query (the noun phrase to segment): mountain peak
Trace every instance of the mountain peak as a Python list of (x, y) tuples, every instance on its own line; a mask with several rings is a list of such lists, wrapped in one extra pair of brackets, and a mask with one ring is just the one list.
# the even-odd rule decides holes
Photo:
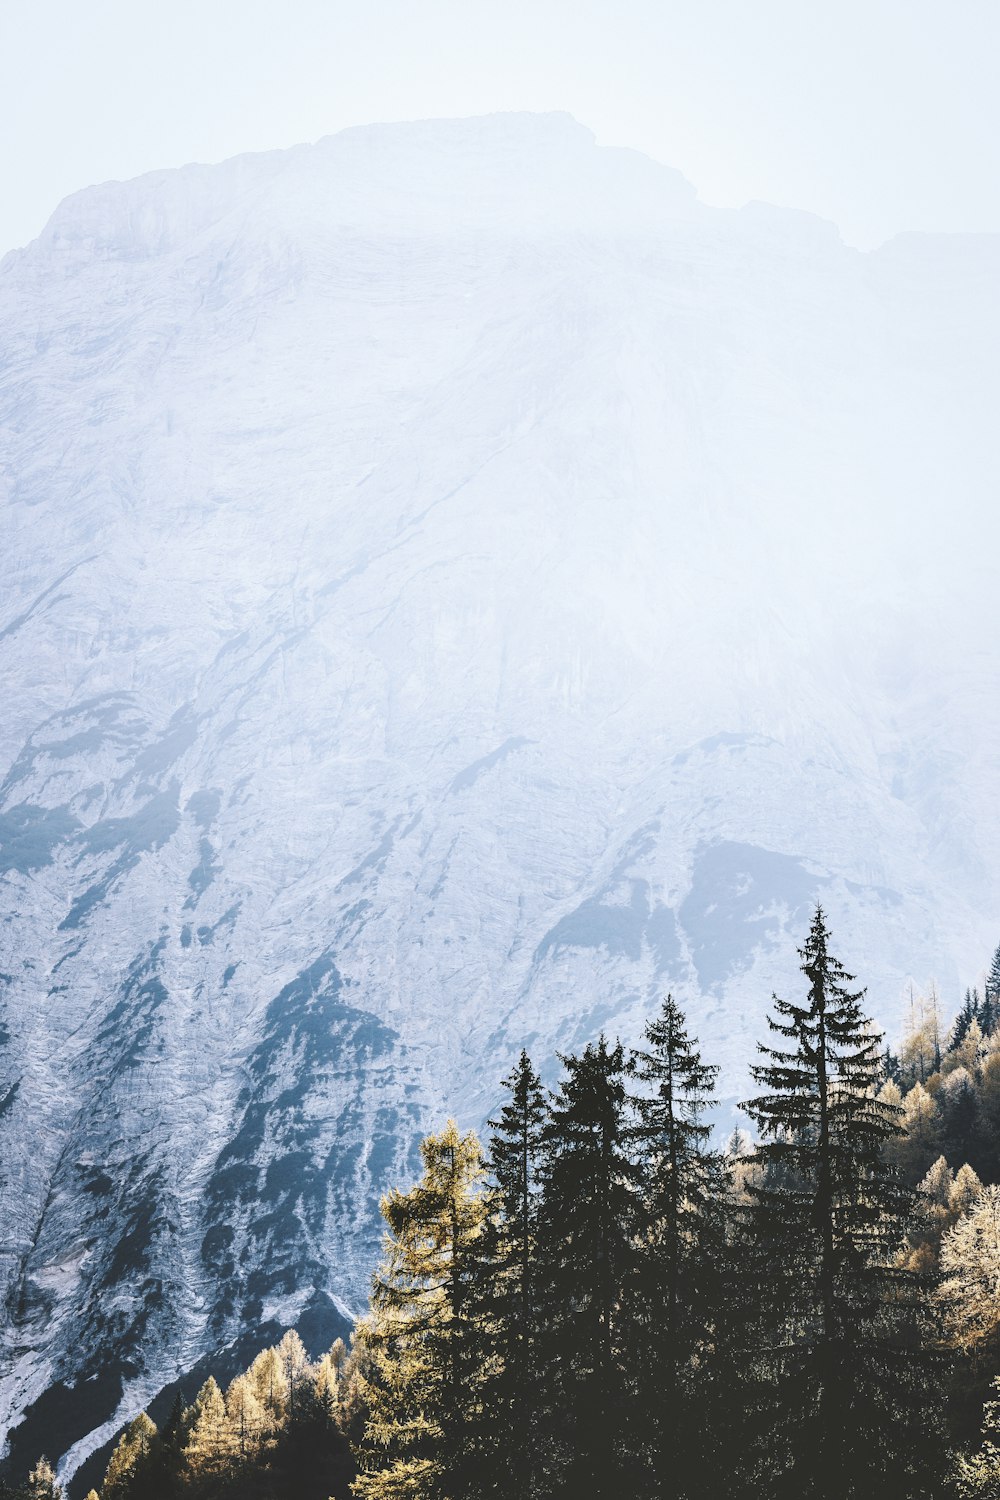
[(47, 253), (123, 258), (170, 253), (219, 223), (237, 233), (311, 235), (347, 230), (414, 235), (466, 232), (508, 236), (586, 232), (625, 233), (650, 230), (693, 217), (698, 208), (695, 191), (679, 173), (637, 153), (597, 146), (593, 134), (567, 113), (518, 113), (349, 127), (312, 145), (239, 156), (213, 166), (193, 164), (173, 171), (152, 172), (126, 182), (105, 183), (75, 193), (58, 207), (39, 239)]

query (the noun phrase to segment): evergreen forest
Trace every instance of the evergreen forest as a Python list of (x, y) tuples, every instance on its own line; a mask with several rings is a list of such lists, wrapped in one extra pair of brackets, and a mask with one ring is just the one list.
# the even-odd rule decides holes
[[(367, 1310), (352, 1337), (312, 1361), (293, 1330), (222, 1390), (211, 1378), (158, 1429), (143, 1412), (121, 1433), (96, 1500), (710, 1500), (917, 1500), (921, 1497), (1000, 1498), (1000, 948), (981, 992), (969, 991), (951, 1027), (942, 1024), (937, 994), (911, 998), (908, 1029), (898, 1053), (889, 1052), (865, 1011), (865, 995), (835, 956), (823, 911), (817, 910), (800, 954), (802, 982), (792, 998), (774, 998), (743, 1109), (753, 1127), (718, 1143), (711, 1127), (717, 1068), (703, 1057), (689, 1020), (669, 994), (634, 1049), (601, 1035), (563, 1063), (556, 1092), (545, 1089), (527, 1052), (507, 1079), (485, 1142), (450, 1122), (422, 1142), (422, 1177), (383, 1199), (384, 1247)], [(46, 1460), (3, 1496), (53, 1500), (62, 1492)]]

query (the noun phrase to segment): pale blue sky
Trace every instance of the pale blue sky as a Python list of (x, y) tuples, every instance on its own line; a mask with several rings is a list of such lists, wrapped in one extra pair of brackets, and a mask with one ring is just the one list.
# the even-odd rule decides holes
[(1000, 42), (1000, 0), (565, 0), (149, 0), (0, 0), (0, 140), (3, 146), (0, 251), (33, 237), (63, 195), (93, 182), (311, 140), (351, 124), (510, 109), (567, 109), (593, 129), (602, 143), (634, 146), (684, 171), (708, 202), (736, 206), (753, 197), (812, 210), (837, 222), (848, 242), (868, 247), (901, 229), (1000, 230), (1000, 107), (996, 79)]

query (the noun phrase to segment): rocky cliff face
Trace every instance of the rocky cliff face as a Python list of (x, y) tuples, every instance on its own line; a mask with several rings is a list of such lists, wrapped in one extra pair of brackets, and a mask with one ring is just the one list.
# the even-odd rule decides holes
[(682, 995), (733, 1099), (773, 985), (788, 986), (811, 903), (824, 901), (842, 950), (891, 1028), (906, 977), (965, 983), (997, 939), (1000, 866), (997, 555), (998, 241), (907, 236), (862, 256), (811, 217), (754, 205), (738, 214), (707, 209), (677, 174), (628, 152), (603, 150), (568, 117), (512, 117), (351, 130), (314, 146), (94, 188), (64, 202), (37, 243), (6, 258), (0, 272), (0, 775), (0, 1118), (3, 1411), (11, 1426), (26, 1410), (70, 1471), (158, 1388), (227, 1343), (300, 1318), (323, 1336), (361, 1305), (378, 1240), (378, 1193), (413, 1174), (415, 1140), (447, 1112), (479, 1124), (522, 1042), (545, 1064), (604, 1027), (630, 1037), (665, 986)]

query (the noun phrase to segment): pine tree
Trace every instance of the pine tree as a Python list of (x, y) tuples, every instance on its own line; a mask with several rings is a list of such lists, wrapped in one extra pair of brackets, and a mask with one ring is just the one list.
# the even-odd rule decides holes
[(980, 1064), (976, 1086), (976, 1098), (978, 1110), (979, 1130), (975, 1166), (985, 1182), (1000, 1181), (1000, 1051), (995, 1044), (998, 1039), (995, 1032), (993, 1037), (980, 1047)]
[(199, 1391), (191, 1408), (189, 1429), (184, 1451), (185, 1467), (195, 1494), (211, 1492), (228, 1465), (236, 1445), (228, 1421), (224, 1399), (214, 1377), (209, 1376)]
[(959, 1067), (946, 1077), (935, 1098), (940, 1121), (939, 1136), (942, 1150), (949, 1160), (960, 1162), (972, 1161), (977, 1167), (982, 1164), (979, 1153), (980, 1128), (978, 1099), (973, 1079), (964, 1067)]
[(629, 1153), (631, 1143), (625, 1086), (625, 1056), (620, 1043), (610, 1047), (603, 1035), (579, 1056), (562, 1057), (566, 1073), (552, 1107), (545, 1134), (546, 1148), (539, 1226), (539, 1255), (546, 1312), (544, 1359), (548, 1406), (559, 1417), (552, 1430), (553, 1456), (559, 1471), (557, 1493), (598, 1499), (633, 1492), (633, 1456), (624, 1439), (630, 1398), (628, 1346), (635, 1266), (636, 1169)]
[(383, 1262), (374, 1279), (371, 1313), (356, 1335), (367, 1357), (363, 1395), (368, 1407), (365, 1434), (358, 1453), (360, 1473), (352, 1489), (363, 1500), (438, 1500), (463, 1494), (469, 1480), (467, 1433), (478, 1429), (479, 1375), (472, 1357), (475, 1345), (466, 1307), (471, 1262), (482, 1232), (486, 1209), (481, 1191), (483, 1171), (479, 1144), (474, 1134), (462, 1136), (450, 1120), (443, 1131), (422, 1141), (424, 1176), (409, 1192), (392, 1191), (380, 1205), (388, 1227)]
[(311, 1375), (314, 1391), (325, 1403), (329, 1402), (335, 1411), (340, 1403), (341, 1373), (343, 1369), (346, 1352), (343, 1341), (338, 1339), (335, 1346), (337, 1353), (332, 1349), (326, 1353), (312, 1366)]
[[(986, 978), (984, 990), (984, 1003), (991, 1008), (990, 1014), (993, 1024), (1000, 1013), (1000, 946), (999, 944), (992, 958)], [(984, 1024), (983, 1029), (985, 1034), (992, 1030), (992, 1025), (988, 1027)]]
[(225, 1402), (228, 1427), (232, 1435), (236, 1453), (241, 1463), (248, 1464), (258, 1454), (267, 1425), (267, 1417), (249, 1373), (243, 1373), (234, 1378), (226, 1391)]
[(327, 1355), (315, 1366), (306, 1366), (295, 1382), (295, 1399), (277, 1445), (274, 1466), (281, 1479), (281, 1492), (300, 1500), (325, 1500), (332, 1495), (346, 1496), (355, 1472), (348, 1444), (339, 1427), (336, 1394), (336, 1379)]
[(668, 994), (659, 1013), (645, 1028), (645, 1047), (631, 1052), (629, 1072), (645, 1089), (633, 1102), (640, 1123), (634, 1133), (641, 1161), (641, 1203), (637, 1292), (642, 1336), (638, 1356), (643, 1374), (645, 1440), (650, 1443), (658, 1496), (691, 1495), (701, 1483), (713, 1484), (702, 1442), (705, 1424), (697, 1406), (697, 1376), (705, 1377), (704, 1355), (717, 1306), (721, 1232), (718, 1209), (722, 1196), (722, 1159), (708, 1147), (712, 1127), (702, 1119), (713, 1099), (718, 1067), (704, 1064), (675, 1000)]
[(931, 1063), (933, 1073), (940, 1071), (943, 1053), (940, 1011), (940, 1002), (936, 982), (932, 979), (926, 1006), (927, 1022), (931, 1047)]
[(774, 1495), (831, 1499), (922, 1493), (920, 1472), (932, 1463), (927, 1441), (934, 1428), (926, 1365), (918, 1351), (926, 1316), (918, 1280), (894, 1264), (913, 1200), (884, 1161), (884, 1147), (898, 1132), (897, 1111), (877, 1095), (881, 1078), (880, 1041), (860, 1009), (864, 991), (851, 991), (851, 977), (831, 953), (824, 914), (818, 908), (800, 959), (809, 990), (802, 1004), (775, 998), (770, 1027), (782, 1043), (759, 1047), (764, 1059), (752, 1072), (765, 1092), (744, 1105), (762, 1133), (757, 1155), (765, 1180), (752, 1190), (751, 1221), (763, 1291), (778, 1314), (761, 1352), (777, 1397), (776, 1422), (784, 1443), (768, 1446), (785, 1457), (770, 1481)]
[(977, 1014), (978, 1006), (971, 989), (967, 987), (962, 1007), (959, 1011), (953, 1026), (948, 1045), (948, 1052), (954, 1051), (964, 1040), (973, 1021), (977, 1021)]
[(983, 1185), (976, 1173), (968, 1164), (963, 1164), (956, 1174), (949, 1196), (949, 1211), (954, 1221), (969, 1211), (975, 1201), (983, 1191)]
[(941, 1154), (931, 1166), (919, 1186), (920, 1199), (924, 1204), (929, 1203), (946, 1210), (954, 1187), (954, 1175), (945, 1156)]
[(182, 1395), (178, 1392), (157, 1439), (152, 1445), (149, 1461), (144, 1465), (145, 1476), (142, 1500), (174, 1500), (182, 1493), (186, 1468), (185, 1450), (189, 1434), (192, 1412), (184, 1403)]
[(538, 1365), (542, 1310), (537, 1261), (539, 1178), (548, 1108), (541, 1084), (527, 1053), (522, 1051), (518, 1064), (502, 1085), (509, 1097), (496, 1118), (491, 1120), (489, 1214), (478, 1260), (473, 1312), (483, 1351), (484, 1386), (481, 1473), (477, 1478), (483, 1492), (517, 1499), (537, 1492), (541, 1479), (544, 1454), (542, 1391)]
[(973, 997), (976, 1009), (976, 1018), (985, 1037), (993, 1032), (997, 1018), (997, 1000), (994, 994), (984, 992), (981, 996), (978, 988), (973, 987)]
[(57, 1481), (54, 1470), (48, 1460), (43, 1455), (29, 1474), (25, 1490), (26, 1500), (64, 1500), (64, 1491)]
[(990, 1186), (976, 1196), (969, 1209), (945, 1235), (941, 1251), (941, 1267), (944, 1278), (938, 1290), (938, 1296), (944, 1309), (946, 1330), (953, 1343), (980, 1363), (994, 1358), (1000, 1345), (1000, 1299), (996, 1296), (1000, 1282), (1000, 1187)]
[(300, 1336), (293, 1328), (284, 1334), (277, 1348), (277, 1352), (282, 1364), (287, 1392), (287, 1409), (289, 1418), (294, 1419), (297, 1397), (299, 1389), (305, 1379), (308, 1368), (308, 1357)]
[(723, 1154), (723, 1212), (733, 1227), (739, 1223), (741, 1210), (749, 1203), (749, 1187), (760, 1175), (756, 1160), (754, 1144), (750, 1134), (740, 1127), (735, 1127), (728, 1138)]
[(380, 1349), (377, 1358), (374, 1348), (370, 1347), (367, 1335), (372, 1320), (370, 1311), (366, 1318), (360, 1321), (352, 1334), (350, 1350), (340, 1375), (338, 1388), (339, 1398), (338, 1420), (354, 1454), (360, 1453), (365, 1435), (367, 1415), (373, 1404), (373, 1392), (376, 1396), (384, 1382), (381, 1368), (391, 1357), (391, 1350)]
[(979, 1068), (983, 1041), (983, 1034), (978, 1018), (973, 1014), (961, 1040), (950, 1051), (947, 1059), (948, 1067), (945, 1072), (955, 1071), (964, 1067), (970, 1075), (975, 1077)]
[(997, 944), (997, 950), (990, 962), (990, 968), (987, 973), (987, 986), (985, 986), (985, 992), (994, 1005), (1000, 1005), (1000, 944)]
[(272, 1434), (283, 1423), (287, 1410), (289, 1393), (288, 1383), (283, 1361), (276, 1347), (270, 1347), (259, 1354), (252, 1363), (248, 1372), (257, 1399), (264, 1411), (267, 1431)]
[(918, 1186), (913, 1221), (908, 1228), (906, 1262), (907, 1267), (924, 1275), (933, 1275), (937, 1268), (941, 1239), (952, 1221), (949, 1205), (954, 1188), (954, 1176), (944, 1156), (938, 1156)]
[(125, 1428), (111, 1456), (102, 1486), (103, 1500), (144, 1500), (149, 1487), (150, 1473), (155, 1461), (157, 1429), (147, 1414), (143, 1411)]
[(935, 1099), (921, 1083), (917, 1081), (902, 1100), (902, 1112), (894, 1117), (899, 1120), (900, 1133), (886, 1140), (885, 1152), (888, 1159), (898, 1170), (904, 1182), (914, 1187), (941, 1152), (941, 1125), (940, 1114)]
[(932, 982), (929, 997), (915, 996), (912, 983), (909, 992), (909, 1018), (901, 1050), (901, 1070), (908, 1082), (924, 1084), (941, 1065), (941, 1049), (939, 1011), (936, 988)]

